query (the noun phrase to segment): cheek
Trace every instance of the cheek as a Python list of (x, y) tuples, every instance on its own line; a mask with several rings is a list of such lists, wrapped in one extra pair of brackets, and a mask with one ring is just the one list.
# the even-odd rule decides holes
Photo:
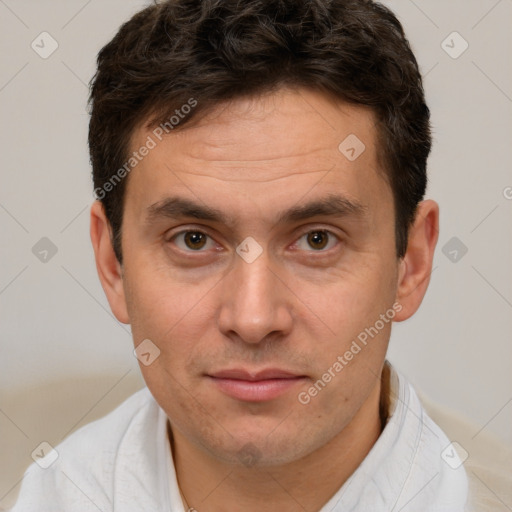
[(396, 291), (396, 282), (394, 277), (396, 270), (392, 265), (388, 266), (384, 265), (382, 260), (376, 257), (367, 257), (363, 265), (362, 260), (356, 270), (338, 270), (330, 272), (329, 278), (323, 280), (322, 286), (317, 283), (304, 284), (300, 290), (305, 303), (311, 306), (311, 310), (318, 316), (334, 335), (343, 339), (356, 335), (360, 330), (374, 323), (393, 303)]
[(154, 386), (166, 388), (166, 395), (172, 390), (172, 394), (178, 399), (182, 388), (189, 389), (192, 383), (187, 372), (191, 361), (200, 357), (201, 347), (213, 338), (213, 323), (214, 316), (211, 285), (207, 283), (199, 285), (178, 283), (169, 279), (164, 279), (157, 272), (153, 277), (147, 269), (136, 276), (132, 276), (131, 285), (127, 287), (129, 296), (128, 300), (132, 331), (135, 345), (146, 339), (151, 340), (158, 348), (160, 352), (157, 360), (149, 366), (140, 365), (144, 378), (150, 387)]
[[(358, 403), (366, 396), (375, 383), (386, 354), (393, 320), (395, 312), (393, 308), (395, 287), (393, 266), (385, 267), (380, 259), (374, 258), (356, 273), (346, 273), (336, 276), (336, 282), (325, 288), (315, 299), (311, 295), (310, 300), (316, 306), (318, 314), (329, 329), (323, 329), (327, 334), (322, 344), (322, 349), (311, 351), (311, 356), (317, 359), (317, 366), (320, 392), (315, 406), (326, 415), (335, 414), (334, 404), (345, 403), (347, 408), (351, 407), (349, 402)], [(326, 390), (322, 388), (322, 382), (326, 383)]]
[[(189, 361), (197, 356), (198, 343), (204, 337), (205, 327), (209, 313), (204, 303), (205, 291), (197, 287), (185, 287), (165, 282), (160, 279), (151, 280), (150, 278), (139, 275), (135, 285), (129, 287), (130, 291), (129, 307), (131, 311), (133, 337), (135, 345), (146, 339), (151, 340), (159, 349), (159, 356), (149, 365), (139, 364), (144, 379), (158, 403), (171, 415), (185, 418), (192, 417), (200, 418), (205, 410), (194, 399), (194, 384), (187, 372)], [(214, 427), (205, 425), (205, 430)]]
[(313, 408), (322, 416), (336, 416), (336, 407), (342, 407), (347, 411), (357, 408), (373, 388), (380, 374), (381, 366), (385, 358), (391, 331), (392, 321), (396, 313), (393, 308), (394, 298), (393, 270), (391, 266), (386, 273), (381, 263), (375, 260), (375, 264), (369, 266), (367, 271), (355, 274), (346, 274), (340, 277), (337, 284), (324, 290), (324, 294), (318, 294), (316, 303), (323, 320), (329, 327), (329, 334), (323, 341), (321, 349), (311, 350), (312, 357), (316, 359), (317, 377), (316, 385), (306, 391), (312, 398)]
[(141, 264), (133, 271), (126, 275), (125, 286), (128, 307), (132, 324), (132, 331), (146, 337), (153, 337), (157, 340), (165, 340), (180, 328), (181, 322), (186, 322), (190, 326), (195, 324), (189, 320), (201, 312), (201, 304), (208, 292), (208, 287), (203, 283), (182, 283), (168, 275), (168, 269), (164, 272), (147, 264)]

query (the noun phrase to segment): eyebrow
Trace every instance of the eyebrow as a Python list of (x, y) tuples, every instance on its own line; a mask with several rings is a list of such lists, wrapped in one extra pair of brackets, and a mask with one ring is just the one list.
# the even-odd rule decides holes
[[(344, 217), (362, 217), (369, 211), (366, 206), (358, 202), (336, 194), (330, 194), (325, 197), (307, 203), (294, 206), (277, 214), (276, 224), (297, 222), (317, 216)], [(191, 218), (218, 223), (233, 227), (237, 224), (235, 217), (226, 214), (220, 210), (182, 197), (169, 197), (148, 207), (146, 217), (146, 223), (150, 224), (162, 218), (174, 219)]]

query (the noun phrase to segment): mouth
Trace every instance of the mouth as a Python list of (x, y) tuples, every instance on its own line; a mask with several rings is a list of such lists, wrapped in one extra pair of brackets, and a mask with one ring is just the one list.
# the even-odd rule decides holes
[(270, 368), (258, 371), (251, 371), (243, 369), (228, 369), (206, 375), (219, 390), (230, 397), (243, 401), (252, 402), (262, 402), (274, 399), (288, 392), (293, 388), (306, 380), (308, 376), (295, 374), (286, 370)]

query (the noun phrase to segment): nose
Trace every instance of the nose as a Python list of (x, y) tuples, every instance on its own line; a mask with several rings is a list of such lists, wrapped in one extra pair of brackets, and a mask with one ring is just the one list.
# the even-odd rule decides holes
[(287, 335), (291, 331), (293, 319), (292, 314), (290, 292), (283, 283), (284, 279), (279, 274), (279, 270), (270, 268), (267, 252), (263, 252), (257, 259), (249, 263), (236, 254), (234, 266), (222, 281), (221, 296), (221, 304), (218, 319), (219, 330), (226, 336), (234, 340), (240, 340), (249, 344), (257, 344), (270, 339), (278, 339)]

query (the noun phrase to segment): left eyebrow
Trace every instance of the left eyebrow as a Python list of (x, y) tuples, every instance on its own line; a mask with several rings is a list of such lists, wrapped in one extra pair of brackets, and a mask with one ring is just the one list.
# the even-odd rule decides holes
[(362, 217), (367, 214), (368, 209), (365, 205), (342, 196), (330, 193), (327, 197), (304, 204), (293, 207), (281, 213), (278, 217), (277, 223), (290, 223), (305, 220), (317, 216), (346, 217)]
[[(292, 223), (318, 216), (341, 217), (351, 217), (360, 218), (365, 216), (368, 211), (367, 206), (339, 195), (331, 194), (323, 198), (314, 200), (308, 203), (300, 204), (277, 214), (276, 224)], [(237, 224), (235, 218), (227, 215), (219, 210), (182, 197), (169, 197), (148, 207), (146, 220), (148, 224), (159, 218), (179, 219), (189, 217), (201, 220), (221, 223), (233, 228)]]

